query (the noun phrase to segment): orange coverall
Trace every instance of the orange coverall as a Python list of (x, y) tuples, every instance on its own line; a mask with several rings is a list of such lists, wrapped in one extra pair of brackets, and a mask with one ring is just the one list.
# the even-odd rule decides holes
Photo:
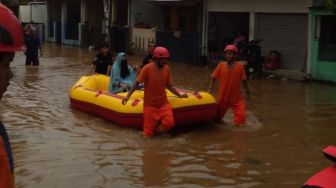
[(154, 132), (159, 130), (159, 124), (163, 130), (163, 131), (167, 131), (173, 128), (175, 123), (172, 109), (168, 101), (166, 93), (166, 87), (171, 84), (172, 80), (170, 70), (168, 65), (166, 65), (160, 69), (153, 63), (149, 63), (142, 69), (137, 79), (137, 83), (144, 83), (145, 88), (144, 89), (144, 121), (143, 132), (144, 136), (153, 136)]
[(11, 174), (6, 151), (3, 141), (2, 137), (0, 135), (0, 188), (14, 188), (14, 184), (13, 179)]
[(241, 91), (241, 84), (242, 80), (246, 80), (246, 76), (244, 67), (241, 63), (235, 62), (230, 68), (226, 62), (220, 62), (212, 74), (211, 77), (215, 79), (220, 79), (219, 88), (217, 97), (218, 109), (218, 115), (217, 120), (222, 120), (226, 113), (229, 108), (233, 109), (234, 115), (234, 125), (246, 124), (246, 120), (245, 103)]

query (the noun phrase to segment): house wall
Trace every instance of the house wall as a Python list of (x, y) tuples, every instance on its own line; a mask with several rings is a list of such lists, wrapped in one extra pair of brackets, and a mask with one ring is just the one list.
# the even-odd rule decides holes
[(156, 30), (154, 29), (147, 29), (137, 28), (133, 28), (132, 31), (132, 38), (131, 36), (132, 41), (134, 44), (134, 48), (139, 51), (140, 54), (142, 52), (143, 54), (147, 53), (149, 43), (155, 41), (156, 37)]
[(31, 21), (31, 7), (28, 5), (21, 5), (19, 8), (19, 18), (21, 22), (27, 22), (27, 23)]
[(81, 0), (81, 23), (84, 24), (87, 20), (88, 22), (88, 0)]
[[(131, 9), (132, 0), (111, 0), (111, 5), (112, 15), (112, 25), (116, 25), (124, 27), (125, 26), (129, 26), (130, 24), (131, 18), (129, 13)], [(125, 16), (126, 16), (126, 20), (125, 21)], [(127, 15), (125, 15), (126, 13)]]
[(66, 39), (66, 32), (67, 30), (66, 25), (68, 24), (67, 21), (67, 17), (70, 15), (67, 15), (67, 2), (66, 0), (62, 2), (62, 6), (61, 10), (62, 14), (61, 19), (61, 31), (62, 41), (61, 39), (62, 44), (73, 45), (74, 45), (78, 46), (79, 44), (78, 40), (74, 40)]
[(255, 19), (256, 13), (308, 13), (309, 9), (312, 5), (313, 0), (255, 0), (237, 0), (233, 1), (227, 0), (205, 0), (205, 6), (207, 12), (250, 12), (250, 25), (249, 40), (254, 39), (255, 35)]
[(62, 13), (61, 9), (62, 9), (63, 0), (58, 0), (60, 1), (54, 0), (48, 0), (47, 2), (48, 16), (49, 14), (48, 19), (48, 21), (54, 21), (61, 22)]
[(103, 1), (101, 0), (99, 2), (95, 1), (89, 1), (87, 2), (88, 8), (88, 13), (87, 19), (89, 26), (90, 27), (91, 27), (89, 35), (90, 35), (90, 45), (98, 46), (104, 42), (103, 26), (104, 14), (104, 8)]
[(47, 21), (47, 9), (46, 4), (41, 4), (37, 5), (33, 4), (32, 7), (32, 18), (34, 22), (41, 23), (46, 23)]
[[(65, 29), (67, 14), (66, 16), (66, 11), (67, 7), (66, 2), (69, 0), (47, 0), (48, 8), (48, 16), (44, 17), (48, 17), (49, 25), (53, 23), (56, 37), (49, 38), (49, 41), (54, 42), (60, 42), (64, 44), (75, 45), (90, 45), (99, 46), (104, 40), (104, 36), (102, 30), (102, 22), (104, 18), (103, 1), (79, 0), (81, 4), (80, 6), (81, 12), (81, 16), (80, 23), (78, 23), (78, 27), (79, 33), (78, 40), (69, 40), (65, 39), (66, 27)], [(88, 24), (86, 28), (84, 31), (84, 24)], [(57, 38), (62, 38), (62, 41), (57, 40)], [(59, 32), (56, 30), (62, 30)]]
[(212, 11), (217, 12), (217, 11), (226, 12), (259, 12), (280, 13), (309, 13), (309, 8), (312, 4), (312, 0), (233, 0), (235, 1), (229, 0), (208, 0), (207, 3), (208, 11)]
[[(55, 43), (61, 43), (62, 34), (61, 31), (62, 12), (62, 8), (63, 0), (57, 0), (59, 1), (53, 0), (48, 0), (46, 1), (47, 9), (47, 15), (48, 23), (46, 31), (47, 29), (47, 41)], [(50, 33), (53, 33), (53, 35), (50, 35)]]
[(134, 27), (135, 22), (136, 24), (135, 15), (139, 13), (140, 15), (140, 22), (147, 23), (152, 27), (158, 26), (159, 27), (163, 27), (163, 18), (161, 8), (157, 5), (155, 5), (147, 0), (133, 0), (131, 1), (130, 26), (133, 27)]
[[(252, 40), (256, 37), (259, 28), (258, 27), (257, 22), (261, 15), (266, 15), (262, 13), (272, 14), (282, 16), (288, 16), (293, 15), (293, 21), (295, 15), (300, 15), (297, 13), (301, 13), (302, 15), (306, 15), (308, 21), (309, 6), (310, 8), (312, 5), (312, 0), (249, 0), (237, 0), (233, 1), (225, 0), (206, 0), (207, 13), (212, 12), (247, 12), (250, 14), (249, 27), (249, 39)], [(307, 43), (303, 48), (303, 49), (307, 48), (310, 49), (310, 42), (305, 42)], [(308, 34), (302, 35), (310, 35), (310, 27), (306, 26), (306, 30)], [(299, 62), (302, 64), (304, 64), (305, 57), (296, 62)], [(309, 62), (306, 61), (307, 65), (304, 71), (309, 70)], [(305, 67), (305, 65), (296, 66), (295, 70), (299, 72), (298, 67)], [(286, 32), (286, 26), (284, 25), (281, 29)], [(262, 49), (264, 49), (263, 45), (266, 44), (262, 42), (261, 45)], [(203, 41), (203, 47), (208, 45)], [(207, 41), (207, 33), (205, 36), (205, 41)], [(307, 41), (310, 41), (309, 37), (306, 37)], [(277, 19), (273, 19), (275, 23)], [(293, 57), (296, 57), (292, 52)], [(292, 62), (287, 61), (287, 64)], [(292, 49), (295, 49), (294, 45)], [(207, 54), (204, 51), (203, 54)], [(305, 53), (302, 53), (304, 57)], [(288, 41), (290, 38), (288, 36)], [(285, 42), (284, 40), (280, 42)], [(301, 25), (304, 23), (300, 23)], [(207, 29), (204, 30), (207, 31)], [(276, 35), (276, 33), (273, 34)]]
[(47, 29), (48, 21), (47, 12), (47, 8), (46, 4), (38, 3), (40, 4), (22, 5), (19, 8), (19, 17), (20, 21), (24, 23), (28, 23), (32, 21), (36, 23), (35, 26), (37, 29), (37, 34), (39, 35), (40, 39), (44, 41), (47, 40), (47, 36), (48, 32)]
[(311, 19), (311, 28), (312, 34), (310, 39), (311, 41), (311, 51), (310, 55), (311, 60), (310, 73), (313, 79), (328, 81), (336, 82), (336, 61), (322, 61), (318, 59), (319, 44), (319, 40), (315, 37), (316, 35), (317, 19), (319, 15), (331, 15), (331, 13), (327, 11), (313, 11), (310, 13)]
[[(250, 12), (249, 35), (249, 39), (252, 40), (255, 38), (255, 29), (256, 13), (308, 13), (309, 9), (312, 5), (312, 0), (253, 0), (237, 0), (233, 1), (225, 0), (204, 0), (205, 13), (206, 22), (208, 17), (208, 12)], [(207, 33), (205, 33), (203, 41), (207, 41)], [(207, 31), (207, 22), (202, 31)], [(203, 42), (203, 46), (206, 46), (205, 42)], [(203, 54), (208, 54), (205, 50)]]
[(47, 21), (47, 9), (46, 4), (34, 4), (30, 5), (21, 5), (19, 9), (20, 9), (19, 14), (20, 21), (28, 23), (28, 22), (33, 21), (36, 23), (46, 23)]

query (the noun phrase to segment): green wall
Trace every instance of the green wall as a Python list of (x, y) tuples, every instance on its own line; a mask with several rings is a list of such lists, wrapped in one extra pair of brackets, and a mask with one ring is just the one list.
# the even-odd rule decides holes
[(318, 16), (323, 15), (332, 15), (332, 13), (328, 11), (322, 10), (312, 10), (310, 11), (311, 21), (311, 29), (312, 33), (311, 38), (311, 58), (310, 73), (313, 79), (320, 80), (336, 82), (336, 61), (324, 61), (318, 60), (319, 41), (316, 37), (316, 28), (317, 20)]

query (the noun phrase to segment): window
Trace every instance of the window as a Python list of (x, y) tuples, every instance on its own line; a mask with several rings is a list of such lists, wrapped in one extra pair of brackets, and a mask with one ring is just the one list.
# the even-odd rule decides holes
[(336, 15), (332, 15), (334, 16), (322, 16), (318, 19), (319, 21), (318, 25), (319, 37), (319, 46), (318, 59), (324, 61), (336, 61)]

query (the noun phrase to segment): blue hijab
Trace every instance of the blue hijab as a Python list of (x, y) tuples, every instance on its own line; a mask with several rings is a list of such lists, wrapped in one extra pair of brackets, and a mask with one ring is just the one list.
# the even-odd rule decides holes
[(124, 53), (122, 52), (118, 54), (114, 63), (112, 67), (112, 73), (110, 77), (109, 90), (109, 92), (115, 93), (122, 92), (121, 88), (119, 87), (119, 83), (124, 83), (130, 86), (132, 86), (134, 83), (136, 79), (136, 74), (134, 70), (131, 66), (128, 65), (129, 74), (126, 78), (122, 78), (121, 75), (121, 66), (123, 57), (127, 54)]

